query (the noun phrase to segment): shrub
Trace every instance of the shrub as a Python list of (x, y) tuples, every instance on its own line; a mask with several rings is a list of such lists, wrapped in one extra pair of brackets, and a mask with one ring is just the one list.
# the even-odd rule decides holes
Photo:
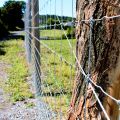
[[(66, 34), (69, 39), (74, 38), (75, 38), (75, 28), (68, 27), (67, 29), (67, 33)], [(61, 36), (63, 37), (61, 38), (66, 39), (66, 36), (64, 35)]]

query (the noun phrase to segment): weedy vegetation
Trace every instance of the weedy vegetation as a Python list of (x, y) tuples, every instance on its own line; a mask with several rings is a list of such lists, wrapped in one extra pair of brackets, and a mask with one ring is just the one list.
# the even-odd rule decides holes
[(23, 100), (27, 98), (32, 98), (33, 96), (33, 95), (30, 91), (29, 86), (27, 80), (27, 76), (29, 76), (28, 72), (28, 68), (27, 66), (24, 51), (25, 53), (23, 46), (24, 45), (22, 40), (8, 40), (10, 41), (6, 41), (0, 42), (1, 47), (2, 46), (4, 46), (3, 50), (4, 50), (6, 54), (0, 56), (0, 61), (2, 61), (10, 65), (10, 67), (6, 69), (6, 70), (8, 74), (8, 80), (5, 82), (6, 83), (2, 85), (5, 91), (9, 94), (10, 94), (10, 99), (14, 102)]
[[(59, 30), (43, 30), (45, 31), (41, 31), (41, 36), (44, 37), (48, 36), (51, 39), (47, 40), (41, 40), (41, 62), (42, 82), (42, 95), (41, 100), (42, 98), (44, 102), (45, 100), (53, 110), (57, 112), (60, 112), (60, 108), (64, 114), (69, 108), (69, 105), (72, 91), (73, 81), (75, 73), (75, 59), (73, 54), (72, 52), (73, 49), (75, 52), (75, 46), (76, 42), (75, 39), (70, 39), (71, 47), (70, 47), (68, 41), (65, 39), (61, 39), (61, 37), (63, 33)], [(22, 40), (9, 40), (11, 41), (1, 42), (0, 41), (0, 45), (5, 46), (3, 50), (7, 53), (6, 54), (2, 56), (0, 56), (0, 61), (4, 61), (12, 66), (7, 70), (9, 75), (8, 80), (5, 84), (4, 87), (5, 91), (9, 93), (10, 94), (10, 98), (14, 101), (24, 100), (25, 98), (29, 98), (33, 97), (33, 94), (29, 91), (29, 87), (27, 79), (26, 79), (29, 75), (28, 68), (26, 62), (25, 51), (23, 45), (24, 44)], [(28, 107), (34, 106), (32, 104), (28, 104)], [(46, 43), (47, 47), (43, 45)], [(49, 50), (52, 49), (53, 51)]]
[[(71, 39), (69, 40), (72, 46), (71, 46), (71, 47), (70, 47), (68, 41), (65, 39), (61, 39), (61, 37), (63, 34), (59, 29), (59, 33), (58, 34), (58, 30), (47, 30), (45, 38), (47, 36), (50, 38), (53, 38), (55, 33), (55, 35), (60, 34), (54, 39), (44, 40), (40, 41), (48, 46), (50, 49), (46, 48), (45, 46), (41, 44), (41, 64), (43, 79), (43, 81), (42, 81), (44, 85), (43, 88), (43, 100), (47, 102), (55, 111), (60, 112), (61, 109), (64, 114), (69, 108), (69, 105), (72, 91), (73, 85), (73, 81), (75, 73), (75, 59), (73, 53), (73, 49), (75, 52), (75, 46), (76, 42), (75, 39)], [(55, 53), (50, 50), (51, 49), (56, 52)], [(51, 32), (50, 37), (49, 36), (49, 32), (50, 34)], [(43, 31), (44, 33), (45, 31), (45, 30)], [(40, 32), (42, 33), (42, 31)], [(72, 47), (72, 51), (71, 48)], [(58, 38), (60, 39), (57, 39)]]

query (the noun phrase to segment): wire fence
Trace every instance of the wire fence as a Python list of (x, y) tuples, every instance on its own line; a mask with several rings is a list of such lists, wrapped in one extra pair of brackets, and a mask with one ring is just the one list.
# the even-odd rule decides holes
[[(74, 14), (75, 10), (75, 1), (71, 0), (72, 3), (70, 7), (71, 11), (71, 14), (69, 18), (64, 15), (63, 0), (59, 1), (59, 2), (56, 0), (52, 0), (40, 1), (40, 6), (37, 0), (33, 2), (32, 0), (29, 0), (27, 4), (26, 15), (25, 14), (26, 20), (25, 26), (26, 38), (25, 42), (26, 44), (27, 58), (29, 63), (33, 65), (34, 69), (34, 79), (35, 83), (34, 83), (36, 90), (36, 96), (40, 99), (38, 100), (43, 101), (43, 106), (38, 106), (40, 109), (43, 108), (43, 115), (39, 117), (42, 119), (59, 119), (63, 120), (68, 118), (66, 114), (69, 108), (69, 105), (72, 92), (72, 86), (75, 73), (75, 59), (73, 55), (72, 51), (75, 50), (75, 37), (74, 35), (69, 33), (69, 37), (71, 46), (71, 48), (67, 42), (66, 38), (66, 36), (68, 40), (67, 29), (68, 27), (70, 32), (71, 32), (71, 30), (75, 28), (75, 25), (70, 24), (75, 20)], [(36, 19), (39, 15), (39, 25), (35, 25)], [(39, 31), (39, 35), (36, 36), (34, 32), (38, 33)], [(37, 6), (37, 10), (33, 11), (34, 10)], [(37, 5), (39, 5), (39, 9), (38, 9)], [(36, 41), (37, 43), (39, 45), (36, 45)]]
[[(72, 94), (73, 85), (74, 83), (76, 63), (85, 79), (86, 88), (85, 95), (85, 102), (84, 119), (87, 120), (86, 116), (87, 112), (86, 103), (87, 88), (88, 86), (92, 89), (93, 93), (101, 108), (104, 113), (107, 120), (111, 120), (108, 115), (99, 98), (95, 88), (99, 88), (101, 91), (103, 93), (118, 104), (120, 103), (119, 101), (104, 91), (102, 87), (95, 84), (90, 77), (91, 71), (91, 59), (92, 53), (91, 55), (92, 47), (92, 33), (95, 22), (103, 21), (105, 19), (111, 19), (120, 18), (120, 15), (114, 16), (109, 17), (105, 16), (99, 19), (93, 19), (92, 15), (91, 18), (87, 20), (76, 21), (75, 15), (76, 9), (76, 1), (72, 0), (68, 1), (71, 3), (69, 14), (70, 12), (70, 17), (64, 16), (65, 8), (64, 0), (28, 0), (27, 5), (25, 17), (25, 30), (26, 34), (25, 41), (27, 57), (29, 64), (33, 65), (34, 69), (33, 71), (36, 91), (36, 95), (39, 99), (41, 101), (38, 106), (43, 112), (43, 114), (39, 116), (41, 120), (46, 119), (44, 120), (58, 119), (63, 120), (67, 119), (67, 112), (72, 110), (78, 120), (79, 119), (70, 106), (70, 102)], [(76, 45), (75, 32), (76, 22), (78, 26), (84, 23), (89, 24), (89, 32), (88, 53), (88, 63), (87, 72), (82, 68), (76, 55)]]

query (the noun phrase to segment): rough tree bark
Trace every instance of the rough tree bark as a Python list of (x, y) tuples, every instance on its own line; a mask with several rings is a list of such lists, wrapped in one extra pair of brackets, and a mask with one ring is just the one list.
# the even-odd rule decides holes
[[(120, 91), (119, 93), (120, 87), (120, 18), (116, 18), (112, 19), (105, 19), (101, 21), (94, 22), (94, 25), (92, 31), (92, 48), (91, 55), (92, 53), (91, 62), (91, 77), (94, 82), (102, 87), (104, 90), (117, 99), (120, 99)], [(91, 4), (89, 0), (77, 0), (76, 3), (77, 11), (76, 9), (77, 17), (76, 35), (77, 41), (76, 49), (77, 53), (76, 54), (79, 61), (87, 74), (88, 70), (87, 72), (88, 60), (88, 52), (89, 32), (90, 30), (89, 23), (80, 23), (80, 21), (84, 19), (89, 19), (92, 15), (94, 19), (98, 18), (102, 18), (104, 16), (108, 16), (119, 15), (120, 13), (120, 0), (91, 0)], [(72, 92), (71, 107), (72, 109), (69, 115), (69, 116), (68, 120), (77, 120), (78, 117), (81, 120), (85, 119), (84, 118), (84, 105), (85, 101), (84, 97), (86, 86), (84, 80), (85, 79), (82, 74), (81, 74), (77, 63), (76, 68), (76, 75), (74, 85), (73, 94)], [(92, 92), (88, 85), (87, 90), (87, 98), (86, 103), (87, 109), (86, 114), (87, 112), (86, 120), (106, 120), (106, 119)], [(118, 118), (118, 106), (109, 98), (104, 95), (100, 90), (96, 89), (97, 92), (99, 97), (105, 108), (111, 120), (117, 120)]]

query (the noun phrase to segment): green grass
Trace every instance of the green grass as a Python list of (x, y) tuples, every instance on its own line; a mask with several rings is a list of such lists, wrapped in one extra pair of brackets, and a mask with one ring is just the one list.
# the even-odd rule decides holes
[[(71, 47), (70, 47), (68, 42), (66, 39), (62, 40), (61, 39), (61, 34), (63, 37), (63, 30), (61, 33), (61, 30), (42, 30), (41, 32), (41, 36), (43, 37), (47, 37), (54, 40), (42, 40), (42, 43), (46, 44), (49, 48), (53, 50), (58, 54), (62, 56), (67, 62), (67, 63), (62, 59), (61, 61), (60, 56), (58, 56), (55, 54), (54, 54), (48, 49), (42, 45), (41, 46), (41, 54), (42, 58), (41, 59), (42, 71), (45, 77), (44, 78), (43, 83), (45, 87), (43, 89), (45, 96), (43, 94), (43, 100), (47, 102), (54, 111), (59, 112), (60, 112), (60, 108), (61, 109), (64, 115), (66, 115), (65, 114), (69, 108), (69, 106), (72, 90), (73, 86), (73, 82), (75, 73), (75, 71), (74, 67), (71, 67), (70, 64), (76, 65), (75, 64), (75, 59), (72, 53)], [(70, 39), (70, 42), (73, 50), (75, 51), (76, 41), (75, 39)], [(49, 85), (49, 89), (48, 87)]]
[[(73, 65), (75, 61), (74, 60), (74, 59), (71, 48), (69, 45), (68, 41), (65, 39), (63, 40), (43, 40), (42, 42), (48, 45), (48, 47), (55, 51), (56, 51), (56, 53), (60, 54), (69, 62), (73, 63)], [(75, 39), (71, 40), (72, 39), (69, 40), (72, 46), (72, 48), (75, 52), (75, 48), (76, 40)], [(47, 50), (44, 46), (43, 50), (44, 48), (43, 53), (45, 52), (49, 53), (50, 51), (48, 48)]]
[(0, 61), (3, 61), (11, 66), (12, 67), (7, 68), (6, 72), (8, 73), (8, 79), (4, 85), (4, 90), (8, 93), (10, 94), (10, 99), (14, 102), (24, 100), (24, 99), (33, 97), (33, 94), (30, 92), (28, 82), (27, 84), (27, 79), (26, 79), (28, 75), (28, 68), (26, 62), (23, 46), (23, 41), (21, 40), (9, 40), (11, 41), (0, 42), (0, 45), (4, 47), (3, 50), (7, 53), (4, 55), (0, 56)]
[[(44, 78), (43, 83), (45, 86), (43, 89), (43, 91), (45, 95), (45, 97), (43, 97), (44, 101), (46, 100), (46, 101), (53, 109), (54, 110), (58, 112), (61, 108), (63, 113), (67, 113), (65, 112), (69, 109), (69, 105), (72, 91), (73, 86), (73, 82), (75, 73), (75, 71), (74, 67), (71, 67), (70, 64), (76, 65), (75, 64), (75, 59), (72, 53), (67, 40), (43, 40), (42, 42), (48, 45), (48, 47), (55, 51), (56, 51), (57, 54), (62, 55), (63, 59), (64, 57), (69, 64), (68, 64), (63, 60), (60, 59), (60, 57), (54, 54), (48, 49), (41, 45), (41, 59), (42, 71), (45, 77)], [(72, 45), (73, 50), (75, 50), (76, 40), (74, 39), (72, 40), (70, 40), (70, 42)], [(60, 98), (61, 96), (62, 100)], [(53, 102), (56, 101), (56, 103)], [(49, 89), (48, 87), (49, 84)], [(62, 93), (61, 91), (62, 89)]]
[[(42, 40), (41, 42), (45, 44), (50, 48), (55, 51), (56, 51), (57, 54), (62, 55), (62, 57), (69, 63), (67, 63), (62, 59), (60, 59), (60, 57), (53, 53), (48, 49), (41, 44), (41, 68), (43, 76), (44, 76), (42, 82), (45, 86), (41, 89), (43, 90), (43, 95), (42, 99), (48, 103), (53, 110), (58, 112), (61, 109), (63, 113), (67, 113), (66, 112), (69, 108), (69, 104), (71, 96), (72, 89), (73, 87), (73, 83), (75, 72), (75, 68), (70, 66), (70, 64), (76, 65), (75, 64), (75, 59), (72, 53), (72, 51), (67, 40), (63, 39), (65, 40)], [(11, 96), (14, 101), (19, 100), (26, 99), (24, 98), (33, 96), (29, 92), (29, 88), (26, 80), (25, 80), (28, 75), (28, 70), (26, 66), (27, 66), (25, 60), (24, 51), (22, 47), (23, 43), (22, 41), (18, 41), (12, 40), (14, 41), (3, 42), (4, 46), (5, 45), (10, 47), (5, 47), (5, 51), (7, 51), (6, 55), (1, 58), (11, 64), (12, 62), (12, 66), (9, 70), (9, 74), (10, 76), (8, 81), (6, 85), (7, 85), (7, 92), (8, 90), (10, 94), (11, 92)], [(42, 30), (41, 32), (41, 36), (49, 36), (50, 38), (54, 38), (54, 30)], [(75, 39), (71, 40), (70, 39), (71, 46), (72, 44), (72, 48), (75, 52), (76, 40)], [(57, 38), (61, 38), (61, 31), (59, 30), (55, 30), (55, 37)], [(27, 106), (31, 106), (31, 103), (30, 105)]]
[(53, 38), (57, 39), (60, 39), (61, 37), (61, 33), (63, 35), (64, 34), (63, 31), (55, 29), (56, 30), (53, 29), (51, 30), (41, 30), (40, 35), (43, 37), (50, 37), (48, 38), (55, 39)]

